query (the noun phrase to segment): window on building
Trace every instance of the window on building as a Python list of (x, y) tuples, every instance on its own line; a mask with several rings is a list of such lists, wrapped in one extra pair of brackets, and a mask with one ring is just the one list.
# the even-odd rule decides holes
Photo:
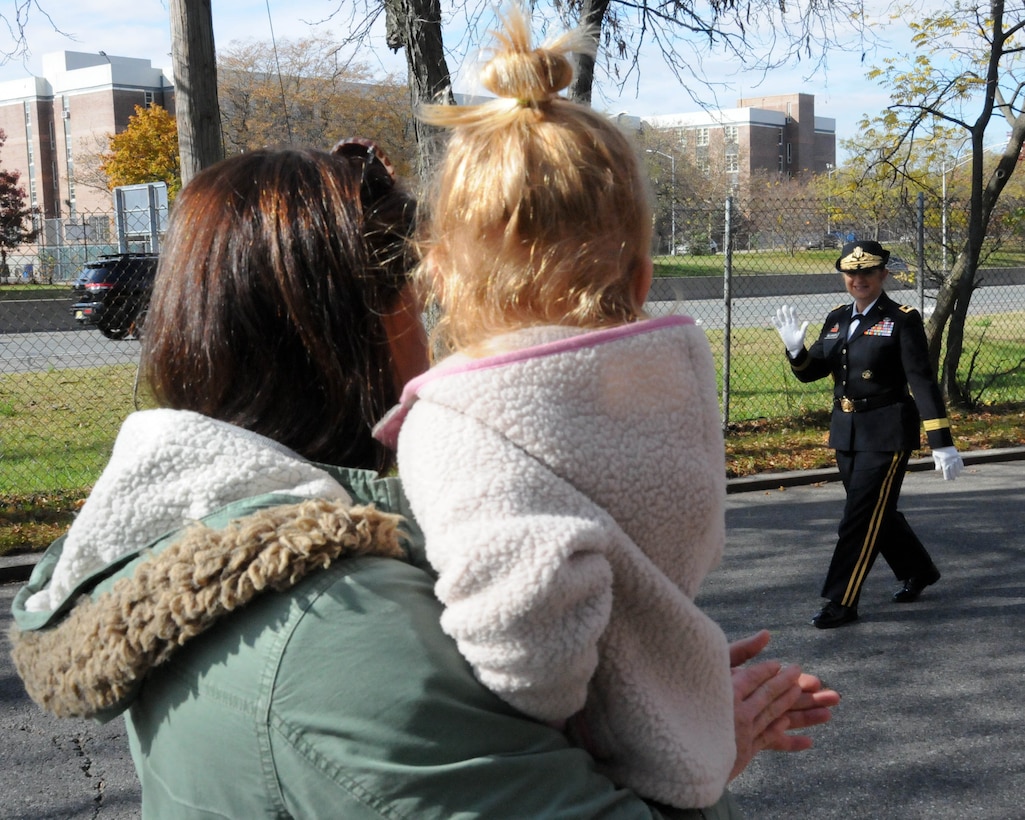
[(781, 127), (778, 132), (778, 145), (782, 146), (784, 142), (784, 131)]
[(723, 127), (723, 133), (724, 143), (728, 145), (734, 145), (738, 143), (739, 139), (737, 126), (733, 125), (728, 125)]
[(792, 144), (787, 142), (786, 149), (786, 162), (788, 166), (792, 163)]
[(90, 215), (83, 218), (82, 223), (82, 229), (86, 240), (98, 243), (107, 243), (111, 241), (111, 226), (110, 219), (105, 216)]
[(26, 138), (27, 168), (29, 203), (33, 208), (38, 206), (36, 183), (36, 175), (32, 118), (32, 107), (30, 101), (24, 101), (24, 126)]
[(737, 153), (726, 153), (724, 161), (724, 168), (726, 173), (734, 173), (739, 171), (739, 161)]
[(27, 100), (24, 105), (24, 127), (25, 131), (29, 165), (31, 167), (34, 162), (33, 149), (33, 137), (32, 108), (30, 103)]
[(697, 163), (697, 167), (700, 173), (706, 176), (709, 176), (711, 170), (710, 163), (706, 160), (702, 160)]
[(152, 107), (154, 101), (154, 97), (153, 92), (149, 91), (144, 91), (144, 107), (148, 109)]
[(676, 129), (676, 137), (678, 144), (681, 148), (686, 148), (688, 141), (688, 133), (687, 128), (680, 128)]
[(708, 128), (696, 128), (696, 146), (707, 146), (709, 143), (709, 132)]
[(57, 163), (53, 161), (51, 173), (52, 187), (52, 194), (56, 209), (56, 215), (60, 216), (61, 212), (60, 201), (60, 195), (59, 176)]
[(67, 173), (68, 194), (67, 201), (70, 216), (74, 217), (76, 213), (76, 201), (73, 148), (70, 121), (70, 112), (68, 106), (68, 97), (63, 97), (62, 102), (62, 109), (65, 122), (64, 133), (64, 150)]

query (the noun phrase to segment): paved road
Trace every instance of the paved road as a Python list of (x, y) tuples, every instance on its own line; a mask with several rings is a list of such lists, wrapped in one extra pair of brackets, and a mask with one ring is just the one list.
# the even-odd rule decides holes
[(72, 300), (70, 292), (58, 298), (14, 298), (15, 294), (11, 294), (0, 290), (0, 334), (61, 331), (75, 329), (77, 325), (71, 310)]
[[(1021, 639), (1025, 605), (1025, 460), (972, 463), (957, 482), (944, 482), (932, 471), (911, 472), (906, 479), (903, 508), (944, 574), (916, 605), (897, 605), (888, 600), (896, 585), (882, 561), (865, 583), (859, 623), (838, 630), (816, 631), (807, 622), (821, 604), (817, 594), (829, 557), (844, 492), (836, 481), (781, 488), (784, 479), (767, 478), (733, 487), (727, 502), (728, 549), (723, 566), (706, 581), (699, 603), (735, 638), (764, 626), (773, 633), (772, 654), (818, 673), (845, 696), (832, 723), (815, 731), (816, 749), (799, 755), (762, 755), (732, 787), (750, 820), (964, 820), (1019, 820), (1025, 805), (1025, 746), (1020, 741), (1025, 693), (1025, 642)], [(88, 817), (109, 820), (137, 817), (138, 791), (120, 721), (104, 726), (48, 718), (28, 702), (9, 663), (6, 640), (13, 585), (0, 585), (0, 738), (0, 816), (33, 820)]]
[(3, 583), (0, 587), (0, 817), (22, 820), (128, 820), (139, 817), (141, 793), (131, 760), (122, 719), (102, 726), (92, 722), (51, 718), (28, 699), (10, 661), (7, 635), (10, 624), (10, 604), (19, 585)]
[[(68, 310), (69, 299), (56, 300), (0, 301), (0, 373), (94, 366), (138, 361), (140, 347), (136, 340), (111, 341), (93, 327), (76, 325)], [(820, 320), (834, 307), (847, 299), (835, 273), (822, 275), (739, 277), (730, 306), (730, 320), (733, 327), (760, 327), (771, 330), (771, 317), (782, 302), (795, 305), (801, 317), (810, 320), (814, 333)], [(646, 308), (652, 316), (687, 313), (709, 329), (723, 329), (726, 319), (722, 294), (722, 281), (713, 277), (701, 277), (699, 282), (692, 279), (660, 279), (656, 283)], [(977, 315), (1009, 312), (1025, 304), (1025, 286), (1016, 280), (1011, 284), (989, 284), (976, 290), (972, 298), (972, 312)], [(895, 300), (931, 312), (935, 293), (926, 293), (924, 301), (914, 289), (897, 288), (895, 280), (887, 292)], [(1002, 282), (994, 272), (984, 272), (986, 276)]]
[[(801, 318), (810, 320), (809, 339), (813, 338), (827, 313), (849, 299), (837, 282), (834, 290), (822, 293), (806, 293), (733, 297), (730, 306), (730, 320), (733, 327), (762, 327), (771, 330), (771, 318), (780, 305), (786, 303), (796, 307)], [(692, 316), (708, 329), (721, 330), (725, 325), (725, 311), (721, 294), (715, 298), (681, 298), (674, 301), (654, 299), (645, 306), (652, 315), (684, 314)], [(972, 296), (971, 311), (973, 315), (999, 314), (1018, 311), (1025, 302), (1025, 286), (1021, 285), (987, 287), (976, 290)], [(916, 290), (890, 287), (886, 293), (896, 301), (922, 310), (927, 317), (932, 314), (936, 292), (927, 293), (923, 301)], [(664, 290), (661, 295), (665, 297), (672, 296)]]
[(704, 585), (700, 603), (735, 638), (764, 625), (772, 631), (775, 656), (814, 671), (844, 695), (833, 722), (815, 732), (816, 748), (800, 755), (763, 755), (734, 783), (734, 791), (750, 817), (765, 820), (914, 820), (927, 818), (1017, 820), (1025, 815), (1025, 746), (1020, 742), (1025, 712), (1025, 460), (973, 465), (956, 482), (943, 482), (933, 471), (910, 473), (905, 482), (902, 507), (944, 575), (916, 604), (898, 605), (889, 600), (897, 586), (884, 562), (879, 561), (865, 584), (858, 623), (836, 630), (818, 631), (806, 623), (819, 607), (818, 589), (829, 560), (844, 493), (839, 483), (731, 494), (728, 499), (728, 551), (722, 567)]
[(70, 368), (93, 367), (138, 362), (140, 346), (137, 340), (114, 341), (107, 338), (95, 327), (76, 323), (70, 312), (71, 299), (66, 297), (59, 299), (30, 299), (26, 300), (0, 299), (0, 373), (31, 372)]
[(137, 362), (140, 355), (140, 343), (135, 340), (110, 340), (93, 327), (83, 327), (72, 331), (0, 334), (0, 374), (20, 372), (35, 372), (71, 368), (88, 368)]

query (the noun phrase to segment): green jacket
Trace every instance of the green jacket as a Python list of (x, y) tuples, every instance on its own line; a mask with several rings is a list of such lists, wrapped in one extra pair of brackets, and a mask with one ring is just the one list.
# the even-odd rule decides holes
[(407, 513), (399, 482), (358, 471), (332, 470), (357, 506), (272, 494), (238, 501), (103, 568), (52, 612), (26, 612), (23, 601), (46, 584), (63, 544), (55, 542), (15, 601), (14, 659), (32, 697), (54, 714), (108, 719), (123, 712), (143, 791), (143, 818), (471, 818), (638, 818), (722, 816), (715, 813), (660, 812), (598, 774), (586, 753), (570, 745), (559, 731), (524, 717), (480, 685), (439, 623), (440, 608), (410, 520), (386, 513)]

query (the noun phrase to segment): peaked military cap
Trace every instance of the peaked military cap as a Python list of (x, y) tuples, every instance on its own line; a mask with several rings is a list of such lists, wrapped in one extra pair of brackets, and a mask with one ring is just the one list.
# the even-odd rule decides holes
[(840, 256), (837, 260), (835, 266), (838, 271), (850, 272), (869, 269), (881, 266), (885, 266), (890, 256), (890, 252), (882, 247), (878, 242), (871, 240), (861, 240), (847, 243), (843, 246)]

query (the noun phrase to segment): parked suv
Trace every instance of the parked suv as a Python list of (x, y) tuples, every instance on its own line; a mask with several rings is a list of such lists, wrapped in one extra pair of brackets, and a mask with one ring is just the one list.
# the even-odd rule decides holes
[(73, 303), (71, 310), (77, 322), (94, 325), (110, 339), (138, 338), (152, 290), (158, 259), (158, 255), (144, 254), (117, 254), (103, 256), (86, 263), (73, 284)]
[(833, 233), (828, 233), (819, 237), (809, 240), (805, 244), (805, 248), (809, 250), (820, 249), (827, 249), (840, 248), (842, 244), (840, 237)]

